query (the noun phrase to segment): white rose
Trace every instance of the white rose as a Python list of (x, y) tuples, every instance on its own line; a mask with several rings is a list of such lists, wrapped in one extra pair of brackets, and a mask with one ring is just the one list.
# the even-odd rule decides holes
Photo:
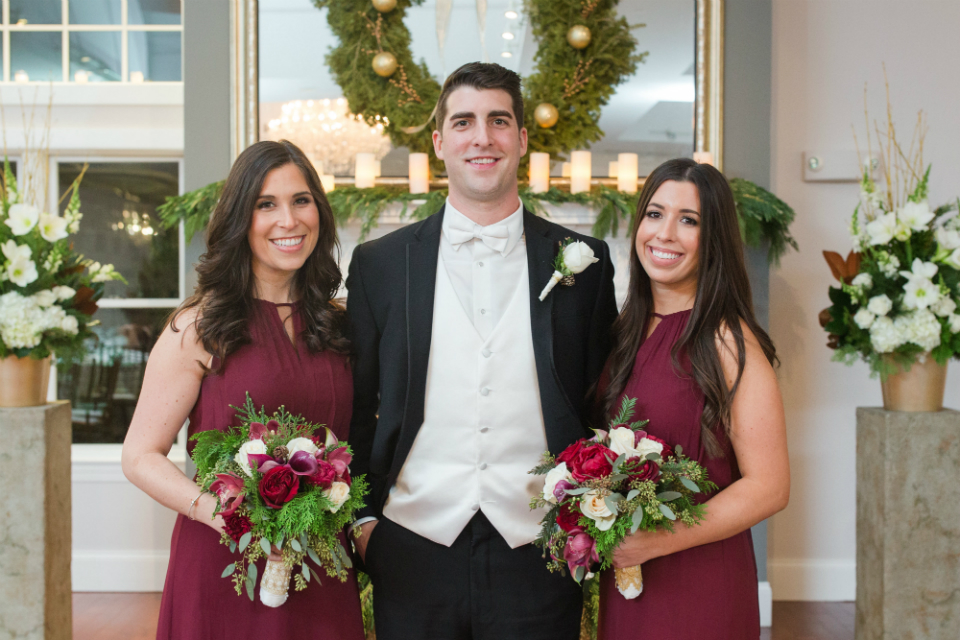
[(38, 279), (39, 275), (37, 271), (35, 263), (31, 260), (18, 257), (10, 262), (7, 271), (7, 276), (9, 280), (18, 286), (25, 287)]
[(246, 441), (240, 448), (234, 459), (240, 467), (243, 472), (248, 476), (252, 475), (249, 463), (248, 454), (266, 454), (266, 445), (261, 439)]
[(873, 284), (872, 277), (869, 273), (860, 273), (853, 279), (851, 283), (853, 286), (860, 287), (865, 290), (872, 288)]
[(67, 231), (68, 221), (56, 215), (42, 214), (39, 217), (39, 228), (42, 237), (49, 242), (53, 243), (65, 238), (69, 235)]
[(290, 439), (286, 446), (290, 456), (299, 451), (304, 451), (312, 455), (316, 453), (319, 449), (311, 439), (302, 437)]
[(67, 300), (72, 299), (76, 294), (76, 290), (68, 286), (55, 286), (52, 290), (59, 300)]
[(886, 316), (892, 308), (892, 301), (884, 294), (871, 298), (867, 307), (870, 312), (878, 316)]
[(32, 296), (33, 300), (41, 307), (49, 307), (57, 301), (57, 295), (51, 290), (44, 290), (36, 293)]
[(557, 504), (557, 500), (554, 495), (554, 491), (558, 483), (562, 480), (566, 480), (572, 482), (572, 478), (565, 462), (562, 462), (546, 474), (543, 492), (543, 498), (547, 501), (553, 504)]
[(24, 235), (33, 229), (39, 219), (40, 211), (35, 207), (23, 203), (11, 205), (6, 223), (15, 235), (20, 236)]
[(646, 456), (652, 453), (662, 454), (663, 448), (662, 444), (647, 438), (643, 438), (636, 444), (637, 455), (642, 458), (646, 458)]
[(564, 263), (571, 273), (578, 274), (582, 272), (589, 266), (599, 261), (594, 255), (593, 251), (585, 242), (577, 241), (567, 245), (563, 250), (563, 257)]
[(854, 322), (862, 329), (869, 329), (877, 317), (867, 308), (861, 308), (853, 317)]
[(583, 514), (593, 520), (600, 531), (605, 531), (611, 528), (616, 518), (616, 514), (610, 511), (605, 502), (604, 497), (598, 490), (594, 489), (583, 494), (581, 501), (581, 510)]
[(609, 433), (609, 440), (608, 447), (618, 455), (625, 455), (629, 458), (635, 457), (639, 457), (640, 455), (635, 444), (635, 433), (631, 429), (623, 427), (619, 427), (612, 429)]
[(72, 335), (76, 335), (79, 330), (79, 323), (76, 317), (68, 315), (61, 320), (60, 328), (64, 331)]
[(336, 513), (349, 498), (350, 494), (350, 486), (342, 482), (333, 482), (330, 488), (322, 492), (333, 504), (331, 512)]

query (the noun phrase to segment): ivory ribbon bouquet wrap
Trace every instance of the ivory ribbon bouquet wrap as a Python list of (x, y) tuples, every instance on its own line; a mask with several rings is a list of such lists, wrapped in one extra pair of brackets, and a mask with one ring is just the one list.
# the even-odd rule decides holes
[[(637, 531), (672, 530), (676, 521), (692, 526), (703, 519), (707, 508), (695, 501), (695, 496), (716, 490), (716, 485), (709, 480), (706, 469), (697, 462), (684, 457), (681, 446), (673, 447), (645, 431), (647, 420), (631, 422), (637, 399), (624, 398), (618, 415), (611, 421), (608, 431), (595, 430), (595, 437), (578, 440), (555, 457), (546, 451), (540, 464), (530, 473), (546, 476), (543, 491), (531, 500), (531, 509), (547, 508), (536, 543), (550, 556), (549, 570), (563, 572), (566, 566), (577, 583), (595, 576), (594, 572), (612, 567), (612, 553), (626, 536)], [(615, 569), (617, 589), (627, 600), (639, 596), (643, 588), (640, 565)]]
[(337, 535), (354, 519), (354, 512), (362, 507), (367, 485), (363, 476), (351, 478), (349, 467), (352, 457), (350, 447), (321, 425), (308, 423), (281, 408), (271, 416), (256, 408), (248, 394), (245, 405), (237, 410), (242, 426), (225, 431), (211, 430), (195, 434), (192, 438), (196, 443), (192, 456), (197, 468), (197, 482), (200, 487), (215, 494), (218, 499), (217, 512), (223, 517), (225, 525), (221, 541), (240, 557), (225, 568), (221, 577), (231, 577), (238, 595), (245, 589), (251, 601), (257, 578), (256, 560), (269, 556), (272, 546), (280, 549), (282, 561), (267, 560), (260, 585), (260, 601), (267, 606), (278, 607), (287, 600), (291, 574), (297, 591), (306, 588), (311, 580), (321, 581), (317, 570), (322, 568), (328, 576), (345, 581), (352, 563)]

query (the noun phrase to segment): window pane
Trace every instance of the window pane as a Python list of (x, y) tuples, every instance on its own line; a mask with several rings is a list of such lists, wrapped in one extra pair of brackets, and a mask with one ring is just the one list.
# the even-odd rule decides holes
[(10, 0), (10, 24), (62, 24), (62, 0)]
[(70, 58), (70, 70), (69, 79), (74, 80), (78, 71), (87, 72), (89, 81), (119, 81), (121, 77), (121, 34), (117, 32), (78, 32), (74, 31), (69, 33)]
[[(179, 298), (179, 243), (177, 229), (162, 229), (155, 210), (168, 197), (178, 194), (178, 164), (166, 162), (144, 163), (111, 162), (90, 164), (80, 187), (81, 212), (84, 216), (78, 234), (73, 237), (75, 249), (90, 259), (104, 263), (112, 263), (129, 283), (111, 282), (106, 284), (105, 297), (122, 298)], [(59, 190), (63, 194), (83, 168), (81, 163), (60, 163), (59, 168)]]
[(121, 0), (72, 0), (69, 4), (69, 23), (74, 24), (121, 25)]
[(58, 398), (72, 401), (73, 443), (122, 443), (128, 428), (139, 396), (148, 355), (160, 334), (171, 309), (99, 309), (94, 316), (101, 324), (92, 328), (98, 339), (88, 341), (89, 352), (80, 363), (57, 366)]
[(20, 71), (27, 72), (30, 81), (63, 81), (62, 48), (62, 34), (58, 32), (10, 32), (11, 62), (11, 77)]
[(181, 0), (128, 0), (128, 24), (181, 24)]
[(129, 69), (131, 73), (137, 71), (141, 72), (147, 81), (181, 81), (181, 32), (142, 32), (130, 31), (128, 37)]

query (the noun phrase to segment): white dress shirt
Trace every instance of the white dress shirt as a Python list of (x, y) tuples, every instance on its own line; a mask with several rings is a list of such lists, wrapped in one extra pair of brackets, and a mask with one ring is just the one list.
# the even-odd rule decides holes
[[(484, 227), (467, 218), (452, 205), (448, 197), (445, 208), (439, 253), (459, 300), (481, 337), (486, 339), (500, 320), (512, 297), (519, 279), (523, 275), (527, 257), (523, 229), (523, 208), (521, 203), (515, 212), (505, 219)], [(461, 228), (473, 228), (478, 236), (481, 231), (498, 230), (507, 234), (506, 247), (501, 251), (492, 250), (479, 236), (457, 245), (451, 238), (451, 225)]]

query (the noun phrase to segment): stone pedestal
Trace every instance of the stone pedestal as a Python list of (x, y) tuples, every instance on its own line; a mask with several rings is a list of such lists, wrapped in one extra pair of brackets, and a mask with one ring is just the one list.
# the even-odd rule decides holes
[(69, 402), (61, 402), (37, 407), (9, 409), (0, 408), (0, 640), (69, 640), (72, 636), (71, 574), (71, 414)]
[(960, 412), (949, 410), (930, 413), (889, 412), (878, 408), (857, 408), (857, 573), (856, 640), (957, 640), (960, 636)]

